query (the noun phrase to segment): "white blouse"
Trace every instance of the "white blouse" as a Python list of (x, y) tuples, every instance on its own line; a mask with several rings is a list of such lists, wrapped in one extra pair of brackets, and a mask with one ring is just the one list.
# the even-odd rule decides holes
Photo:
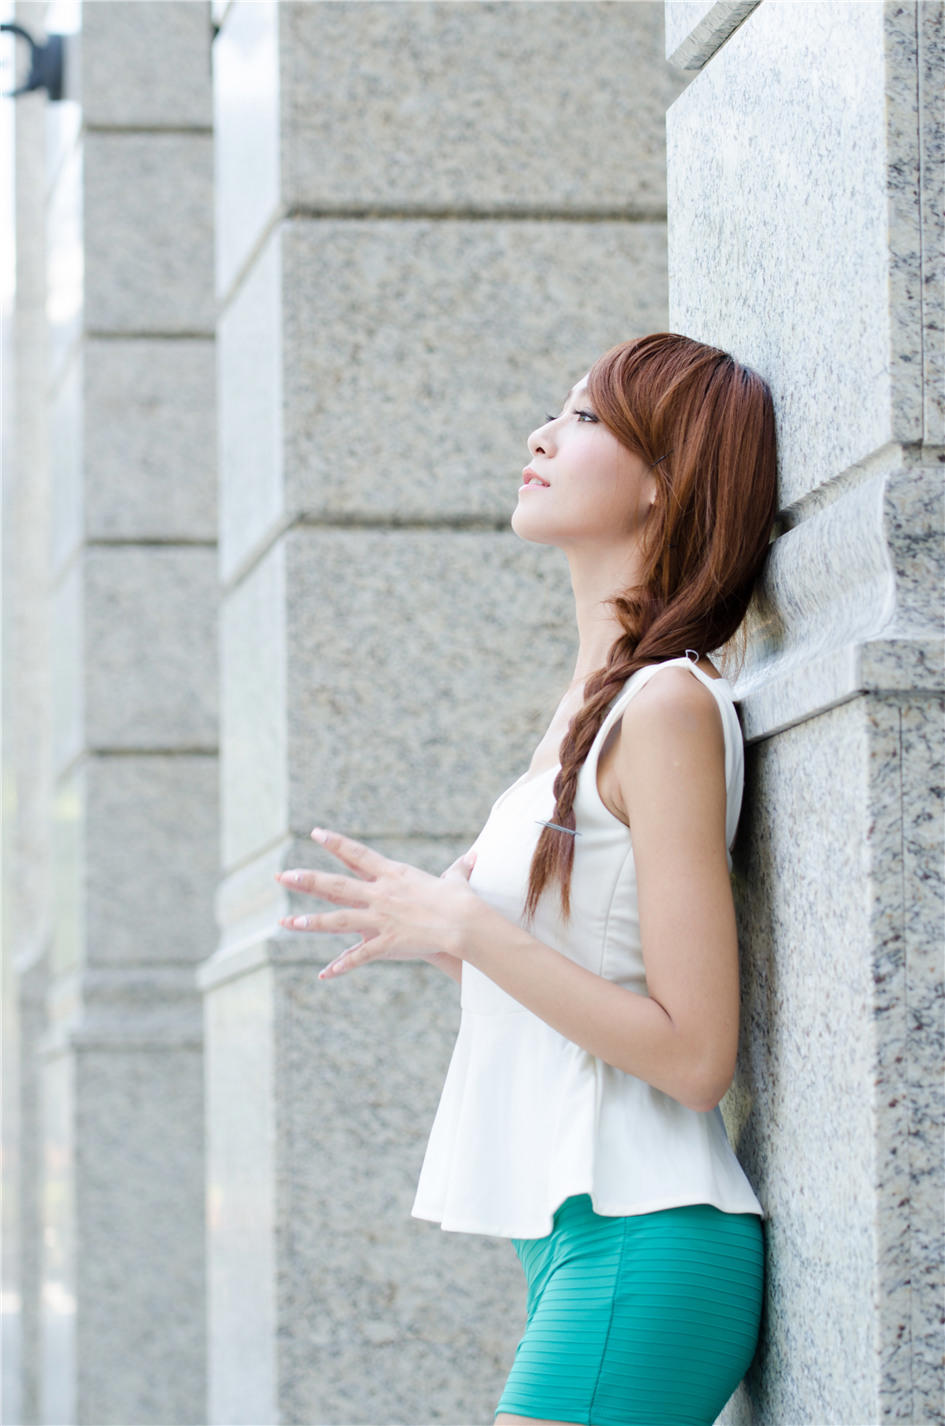
[[(569, 1041), (468, 963), (462, 963), (461, 1022), (421, 1170), (412, 1215), (451, 1230), (515, 1238), (540, 1238), (552, 1231), (554, 1210), (570, 1195), (589, 1193), (596, 1213), (627, 1216), (690, 1203), (710, 1203), (727, 1212), (765, 1213), (730, 1145), (719, 1107), (700, 1113)], [(728, 680), (711, 678), (686, 656), (637, 669), (613, 702), (578, 777), (570, 922), (561, 921), (556, 882), (544, 890), (530, 932), (579, 964), (640, 994), (647, 994), (637, 903), (637, 888), (630, 830), (604, 806), (597, 789), (597, 762), (608, 735), (637, 691), (662, 667), (685, 664), (713, 691), (724, 724), (727, 865), (741, 807), (745, 771), (742, 734)], [(496, 800), (476, 845), (477, 859), (469, 882), (478, 895), (511, 920), (520, 924), (531, 859), (542, 821), (553, 818), (555, 767), (519, 779)]]

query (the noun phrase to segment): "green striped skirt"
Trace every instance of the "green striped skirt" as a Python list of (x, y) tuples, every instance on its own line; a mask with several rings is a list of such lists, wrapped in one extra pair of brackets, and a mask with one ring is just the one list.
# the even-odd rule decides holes
[(556, 1210), (552, 1232), (544, 1238), (511, 1240), (526, 1272), (528, 1322), (496, 1412), (595, 1426), (711, 1426), (748, 1369), (757, 1345), (763, 1293), (763, 1224), (757, 1213), (726, 1213), (704, 1202), (619, 1218), (595, 1214), (588, 1194), (571, 1196)]

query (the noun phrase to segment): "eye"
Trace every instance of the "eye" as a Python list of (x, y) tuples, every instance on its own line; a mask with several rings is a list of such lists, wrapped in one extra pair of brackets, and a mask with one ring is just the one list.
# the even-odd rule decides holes
[(592, 412), (586, 409), (576, 410), (575, 414), (579, 420), (598, 423), (599, 418)]
[(558, 419), (555, 414), (545, 412), (545, 424), (552, 422)]

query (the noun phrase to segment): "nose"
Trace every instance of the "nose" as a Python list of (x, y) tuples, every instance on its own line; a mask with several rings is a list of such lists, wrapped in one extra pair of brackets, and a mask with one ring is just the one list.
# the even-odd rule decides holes
[(553, 448), (553, 443), (551, 433), (552, 422), (550, 420), (542, 426), (533, 431), (528, 438), (527, 446), (531, 455), (543, 454), (548, 455)]

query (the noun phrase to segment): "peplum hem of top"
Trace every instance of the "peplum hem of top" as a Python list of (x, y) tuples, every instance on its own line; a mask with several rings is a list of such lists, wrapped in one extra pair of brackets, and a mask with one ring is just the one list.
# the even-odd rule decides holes
[(686, 1195), (672, 1201), (656, 1200), (641, 1204), (605, 1204), (598, 1201), (590, 1183), (571, 1189), (549, 1208), (544, 1223), (539, 1231), (534, 1231), (534, 1224), (526, 1233), (521, 1224), (485, 1227), (479, 1222), (442, 1221), (434, 1212), (424, 1210), (415, 1203), (410, 1215), (418, 1220), (436, 1222), (443, 1231), (475, 1234), (513, 1239), (545, 1238), (553, 1231), (555, 1212), (566, 1199), (576, 1194), (589, 1194), (593, 1211), (603, 1217), (618, 1217), (642, 1215), (657, 1211), (706, 1203), (726, 1213), (749, 1213), (764, 1219), (765, 1214), (756, 1200), (753, 1205), (736, 1209), (704, 1198), (692, 1198)]
[(638, 1078), (600, 1061), (525, 1009), (522, 1015), (463, 1016), (424, 1158), (411, 1215), (451, 1231), (521, 1239), (545, 1237), (552, 1230), (554, 1210), (570, 1195), (588, 1192), (595, 1210), (604, 1216), (628, 1216), (694, 1203), (708, 1203), (726, 1212), (766, 1215), (731, 1147), (719, 1107), (705, 1113), (692, 1110)]

